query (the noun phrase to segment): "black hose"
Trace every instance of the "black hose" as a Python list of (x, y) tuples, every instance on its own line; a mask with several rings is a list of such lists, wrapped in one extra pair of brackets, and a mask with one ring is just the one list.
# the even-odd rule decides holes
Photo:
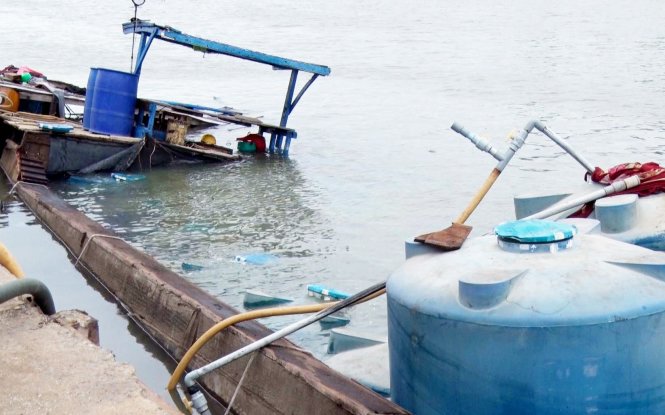
[(55, 308), (52, 296), (49, 290), (45, 284), (38, 280), (29, 278), (24, 278), (22, 279), (18, 279), (2, 285), (0, 285), (0, 304), (19, 296), (28, 294), (33, 296), (36, 304), (38, 305), (44, 314), (51, 315), (55, 313)]

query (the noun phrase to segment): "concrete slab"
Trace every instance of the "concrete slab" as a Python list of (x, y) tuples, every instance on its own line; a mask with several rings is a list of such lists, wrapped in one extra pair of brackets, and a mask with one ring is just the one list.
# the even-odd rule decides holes
[[(46, 316), (24, 296), (0, 304), (0, 367), (2, 371), (0, 378), (0, 414), (55, 414), (74, 413), (107, 414), (130, 413), (153, 414), (179, 414), (177, 410), (163, 401), (138, 380), (132, 367), (116, 362), (112, 354), (100, 348), (88, 338), (91, 334), (94, 339), (96, 325), (91, 323), (90, 318), (83, 314), (83, 318), (76, 317), (77, 312), (68, 312), (50, 317)], [(4, 268), (0, 267), (0, 285), (15, 279)], [(82, 326), (90, 326), (90, 330), (81, 330)], [(64, 321), (67, 326), (60, 325)]]

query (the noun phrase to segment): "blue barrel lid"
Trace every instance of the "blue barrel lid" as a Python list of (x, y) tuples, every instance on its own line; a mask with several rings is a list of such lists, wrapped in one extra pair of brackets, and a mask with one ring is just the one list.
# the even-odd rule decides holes
[(495, 227), (495, 234), (501, 239), (525, 243), (538, 243), (557, 242), (572, 238), (577, 233), (577, 229), (574, 225), (546, 220), (517, 220), (502, 223)]

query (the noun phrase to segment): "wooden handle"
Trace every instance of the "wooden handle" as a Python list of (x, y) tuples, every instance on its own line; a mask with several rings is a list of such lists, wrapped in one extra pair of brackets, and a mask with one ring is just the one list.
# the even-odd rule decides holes
[(452, 223), (463, 224), (473, 212), (482, 200), (494, 183), (501, 173), (501, 171), (496, 168), (494, 168), (479, 190), (459, 217)]

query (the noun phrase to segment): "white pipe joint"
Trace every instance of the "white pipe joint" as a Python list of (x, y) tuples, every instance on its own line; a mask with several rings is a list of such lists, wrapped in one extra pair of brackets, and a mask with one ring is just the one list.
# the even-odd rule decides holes
[(492, 146), (489, 141), (481, 137), (479, 137), (462, 126), (455, 122), (451, 125), (451, 129), (456, 132), (462, 135), (468, 139), (479, 149), (490, 154), (499, 161), (501, 161), (503, 156), (499, 152), (499, 151)]
[(203, 415), (212, 415), (209, 409), (207, 401), (204, 395), (201, 391), (197, 389), (191, 396), (191, 401), (192, 407), (198, 414)]
[(524, 129), (520, 130), (518, 134), (511, 140), (509, 147), (504, 154), (502, 158), (496, 167), (498, 171), (502, 171), (508, 164), (514, 155), (523, 145), (526, 139), (532, 128), (533, 128), (530, 121)]

